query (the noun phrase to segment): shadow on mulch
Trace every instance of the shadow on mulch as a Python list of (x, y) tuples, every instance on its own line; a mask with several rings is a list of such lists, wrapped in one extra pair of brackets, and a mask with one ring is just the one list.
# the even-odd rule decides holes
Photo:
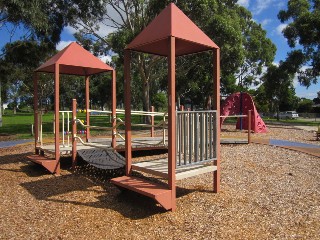
[[(70, 175), (60, 176), (23, 183), (19, 184), (37, 199), (51, 202), (62, 203), (66, 203), (88, 207), (107, 209), (111, 209), (123, 215), (124, 217), (136, 220), (145, 218), (157, 214), (161, 214), (166, 212), (163, 208), (152, 199), (149, 198), (131, 191), (120, 191), (112, 184), (108, 182), (103, 185), (104, 190), (97, 190), (93, 188), (100, 185), (92, 180), (78, 174), (72, 174)], [(80, 200), (78, 194), (87, 194), (91, 195), (92, 191), (100, 195), (94, 198), (94, 201), (89, 202)], [(180, 196), (187, 194), (194, 190), (183, 189), (177, 188), (177, 195)], [(72, 197), (68, 196), (63, 196), (73, 192), (81, 192)]]
[(31, 153), (29, 152), (26, 153), (12, 154), (12, 152), (8, 152), (8, 154), (6, 155), (2, 155), (0, 161), (0, 165), (10, 164), (17, 163), (21, 163), (26, 161), (28, 155), (31, 155)]
[[(119, 169), (111, 171), (109, 170), (98, 169), (81, 161), (80, 160), (74, 172), (75, 173), (62, 176), (54, 176), (50, 178), (27, 182), (21, 184), (25, 189), (37, 199), (51, 202), (66, 203), (88, 207), (107, 209), (111, 209), (123, 215), (124, 217), (136, 220), (145, 218), (157, 214), (161, 214), (166, 212), (163, 208), (152, 199), (131, 191), (120, 191), (114, 185), (110, 183), (110, 179), (124, 174), (124, 169)], [(41, 166), (33, 165), (35, 166), (25, 165), (22, 170), (30, 176), (40, 176), (44, 174), (44, 170)], [(79, 194), (89, 194), (93, 192), (102, 195), (95, 197), (93, 202), (87, 202), (79, 199), (79, 197), (73, 197), (65, 196), (72, 192), (82, 192)], [(186, 189), (177, 187), (177, 196), (178, 198), (197, 190)], [(104, 189), (100, 191), (93, 188), (99, 186)], [(63, 166), (68, 168), (70, 166), (61, 164)], [(160, 181), (156, 179), (150, 179), (153, 181)]]

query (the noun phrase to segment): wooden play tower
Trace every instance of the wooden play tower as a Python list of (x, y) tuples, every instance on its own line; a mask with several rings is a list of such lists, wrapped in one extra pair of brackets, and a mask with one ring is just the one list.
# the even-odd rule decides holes
[[(204, 117), (205, 121), (200, 118), (200, 122), (206, 122), (203, 133), (201, 134), (207, 134), (208, 126), (214, 122), (214, 128), (210, 128), (210, 140), (205, 142), (208, 149), (209, 144), (213, 149), (213, 155), (204, 159), (205, 154), (200, 155), (200, 160), (194, 161), (195, 158), (190, 155), (190, 165), (197, 164), (201, 162), (213, 162), (214, 169), (213, 174), (213, 188), (214, 192), (218, 192), (220, 187), (220, 84), (220, 58), (219, 47), (187, 17), (175, 4), (171, 3), (126, 47), (125, 52), (124, 72), (125, 82), (125, 145), (126, 167), (126, 176), (112, 179), (113, 183), (121, 188), (125, 188), (142, 194), (152, 198), (162, 205), (165, 209), (174, 211), (176, 208), (176, 187), (177, 145), (177, 130), (176, 91), (175, 87), (176, 83), (176, 57), (207, 51), (212, 51), (213, 75), (213, 103), (214, 117)], [(168, 184), (166, 185), (159, 184), (135, 177), (131, 175), (132, 171), (136, 169), (132, 161), (131, 124), (131, 90), (130, 86), (131, 82), (130, 65), (132, 51), (152, 54), (166, 57), (168, 64), (168, 148), (167, 173), (165, 174)], [(197, 115), (195, 115), (196, 126), (199, 124)], [(198, 148), (199, 143), (196, 140), (194, 148)]]
[[(60, 96), (59, 92), (60, 80), (60, 74), (84, 76), (85, 86), (85, 101), (86, 109), (89, 109), (89, 86), (90, 76), (106, 72), (110, 72), (112, 75), (112, 88), (110, 93), (112, 96), (112, 126), (115, 126), (116, 98), (116, 83), (115, 70), (106, 64), (76, 43), (73, 42), (61, 51), (47, 61), (34, 71), (34, 115), (35, 137), (35, 155), (27, 156), (30, 160), (43, 166), (52, 173), (60, 174), (60, 158), (61, 152), (70, 152), (72, 148), (63, 148), (60, 143), (60, 123), (59, 118)], [(41, 131), (42, 123), (39, 122), (43, 113), (42, 109), (38, 109), (38, 83), (39, 73), (50, 73), (54, 74), (54, 113), (55, 117), (54, 126), (54, 146), (43, 146), (40, 137), (39, 131)], [(89, 126), (89, 112), (86, 110), (86, 122)], [(90, 139), (90, 132), (88, 127), (86, 133), (86, 140)], [(112, 146), (115, 146), (115, 136), (112, 136)], [(47, 155), (44, 153), (50, 153)]]

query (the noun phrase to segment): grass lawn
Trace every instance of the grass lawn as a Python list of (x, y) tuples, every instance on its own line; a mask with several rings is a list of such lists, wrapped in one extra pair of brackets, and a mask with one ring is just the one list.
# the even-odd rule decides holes
[[(10, 111), (6, 111), (5, 115), (3, 115), (3, 125), (0, 129), (0, 135), (7, 135), (14, 136), (15, 139), (24, 139), (33, 138), (32, 134), (32, 125), (34, 122), (34, 117), (33, 113), (18, 113), (14, 114)], [(47, 113), (43, 114), (43, 137), (49, 137), (53, 136), (53, 123), (54, 115), (52, 111)], [(90, 125), (106, 127), (111, 127), (110, 118), (109, 116), (92, 115), (90, 118)], [(142, 123), (142, 117), (134, 115), (132, 118), (132, 123)], [(91, 129), (91, 135), (100, 134), (105, 130), (102, 129)], [(85, 121), (85, 113), (77, 113), (77, 118)], [(155, 116), (155, 121), (156, 123), (162, 120), (162, 117)], [(67, 114), (65, 114), (65, 131), (67, 131)], [(62, 128), (62, 117), (60, 114), (60, 132)], [(84, 129), (79, 123), (77, 127), (78, 130), (82, 130)], [(119, 114), (118, 116), (124, 121), (124, 115)], [(139, 127), (132, 127), (133, 130), (142, 129)], [(119, 126), (118, 130), (119, 129), (124, 129), (124, 126)], [(69, 120), (71, 120), (72, 116), (70, 113)], [(69, 129), (71, 132), (71, 124)]]
[[(34, 121), (33, 113), (20, 113), (14, 114), (10, 111), (6, 111), (5, 115), (3, 115), (3, 125), (0, 129), (0, 135), (7, 135), (14, 136), (15, 139), (24, 139), (33, 138), (31, 133), (32, 129), (32, 125)], [(276, 119), (270, 118), (266, 118), (262, 119), (268, 124), (277, 124), (294, 125), (317, 126), (320, 124), (320, 119), (306, 119), (284, 120), (277, 121)], [(53, 112), (48, 112), (43, 115), (43, 137), (49, 137), (53, 136)], [(108, 127), (112, 126), (111, 125), (109, 116), (92, 115), (90, 118), (90, 125)], [(142, 116), (132, 115), (132, 123), (142, 123)], [(101, 134), (104, 130), (91, 129), (92, 135)], [(77, 113), (77, 118), (85, 121), (85, 113)], [(233, 118), (227, 118), (225, 123), (235, 123), (237, 119)], [(155, 121), (156, 123), (162, 120), (162, 117), (155, 117)], [(66, 124), (67, 122), (67, 114), (65, 114), (65, 130), (67, 130)], [(62, 128), (62, 117), (60, 114), (60, 131)], [(124, 115), (119, 114), (121, 115), (117, 116), (124, 120)], [(78, 125), (78, 130), (83, 130), (82, 126)], [(132, 127), (133, 130), (139, 130), (139, 127)], [(121, 125), (118, 129), (125, 129)], [(70, 118), (71, 120), (71, 113)], [(70, 130), (71, 132), (71, 125)]]

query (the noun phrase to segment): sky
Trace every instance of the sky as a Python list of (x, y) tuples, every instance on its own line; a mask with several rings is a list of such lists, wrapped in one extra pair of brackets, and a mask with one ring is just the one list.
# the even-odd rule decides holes
[[(277, 50), (274, 62), (277, 65), (281, 60), (285, 60), (288, 52), (291, 50), (287, 43), (286, 37), (285, 39), (282, 34), (282, 30), (286, 27), (286, 23), (281, 23), (277, 16), (277, 15), (280, 10), (285, 10), (287, 5), (288, 0), (239, 0), (238, 4), (243, 6), (250, 10), (253, 15), (254, 20), (262, 25), (263, 29), (267, 31), (267, 37), (270, 38), (277, 48)], [(294, 84), (296, 91), (296, 96), (301, 97), (312, 99), (317, 97), (317, 93), (320, 91), (320, 80), (317, 85), (312, 85), (307, 89), (299, 84), (295, 76)]]
[[(277, 16), (278, 12), (283, 9), (286, 9), (287, 4), (288, 0), (238, 0), (238, 4), (243, 6), (247, 8), (253, 15), (253, 20), (261, 24), (263, 28), (267, 31), (267, 37), (270, 38), (277, 48), (274, 64), (278, 64), (280, 60), (285, 60), (287, 54), (290, 50), (287, 43), (286, 39), (282, 36), (282, 30), (285, 28), (286, 24), (280, 22)], [(294, 80), (294, 84), (296, 91), (296, 96), (301, 97), (312, 99), (317, 97), (317, 92), (320, 91), (320, 82), (316, 85), (312, 85), (308, 88), (301, 86), (298, 82), (296, 77)], [(24, 29), (19, 29), (15, 35), (11, 36), (10, 35), (5, 27), (0, 27), (0, 48), (6, 43), (10, 41), (18, 40), (21, 35)], [(76, 31), (71, 27), (66, 27), (63, 31), (61, 37), (61, 42), (57, 45), (57, 49), (60, 50), (62, 49), (70, 43), (75, 40), (72, 34)], [(106, 35), (110, 33), (110, 29), (102, 25), (99, 31), (101, 35)], [(110, 60), (110, 56), (101, 57), (104, 62), (106, 59)]]

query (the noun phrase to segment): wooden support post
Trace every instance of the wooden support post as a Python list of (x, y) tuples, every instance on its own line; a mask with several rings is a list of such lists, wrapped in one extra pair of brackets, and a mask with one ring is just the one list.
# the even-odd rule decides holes
[(216, 153), (216, 157), (217, 159), (214, 164), (217, 168), (217, 169), (214, 173), (214, 182), (213, 191), (217, 193), (218, 192), (220, 191), (220, 49), (218, 48), (213, 50), (213, 73), (214, 89), (212, 103), (213, 101), (213, 109), (217, 111), (216, 128), (216, 142), (217, 146)]
[(72, 169), (75, 170), (76, 163), (77, 145), (75, 135), (76, 137), (77, 129), (76, 114), (77, 104), (76, 99), (73, 99), (72, 104)]
[(168, 181), (169, 188), (171, 191), (171, 201), (172, 211), (175, 211), (176, 207), (176, 181), (175, 177), (176, 159), (176, 104), (175, 99), (176, 101), (175, 92), (175, 37), (168, 37), (168, 42), (170, 51), (168, 57), (168, 116), (168, 173), (169, 178)]
[(59, 64), (56, 63), (55, 66), (55, 85), (54, 90), (55, 88), (54, 95), (54, 99), (55, 105), (54, 103), (55, 113), (55, 154), (56, 168), (55, 172), (58, 176), (60, 173), (60, 151), (59, 132), (59, 84), (60, 86), (59, 81), (60, 81), (59, 76)]
[(113, 126), (112, 133), (112, 141), (111, 146), (114, 148), (116, 148), (116, 135), (117, 129), (115, 128), (116, 124), (116, 104), (117, 106), (116, 99), (116, 73), (114, 69), (112, 72), (112, 94), (111, 92), (112, 98), (112, 128)]
[(248, 144), (252, 143), (251, 142), (251, 124), (252, 126), (251, 122), (252, 116), (251, 117), (252, 112), (250, 109), (248, 112)]
[(126, 174), (128, 177), (131, 173), (132, 158), (131, 137), (131, 86), (130, 65), (130, 52), (129, 50), (125, 50), (124, 55), (124, 81), (125, 113), (125, 144), (126, 170)]
[(37, 148), (37, 144), (39, 136), (39, 129), (38, 112), (38, 73), (36, 72), (35, 71), (33, 75), (34, 87), (34, 131), (35, 143), (34, 141), (35, 147), (35, 151), (36, 155), (38, 153)]
[[(154, 131), (154, 115), (152, 115), (151, 118), (151, 126), (152, 124), (151, 131), (151, 137), (154, 137), (155, 136)], [(150, 112), (154, 112), (154, 106), (151, 106), (150, 108)]]
[[(86, 125), (90, 126), (90, 112), (88, 111), (90, 108), (90, 98), (89, 94), (90, 84), (89, 76), (85, 76), (85, 97), (86, 113)], [(86, 142), (89, 142), (90, 134), (90, 128), (86, 128)]]

